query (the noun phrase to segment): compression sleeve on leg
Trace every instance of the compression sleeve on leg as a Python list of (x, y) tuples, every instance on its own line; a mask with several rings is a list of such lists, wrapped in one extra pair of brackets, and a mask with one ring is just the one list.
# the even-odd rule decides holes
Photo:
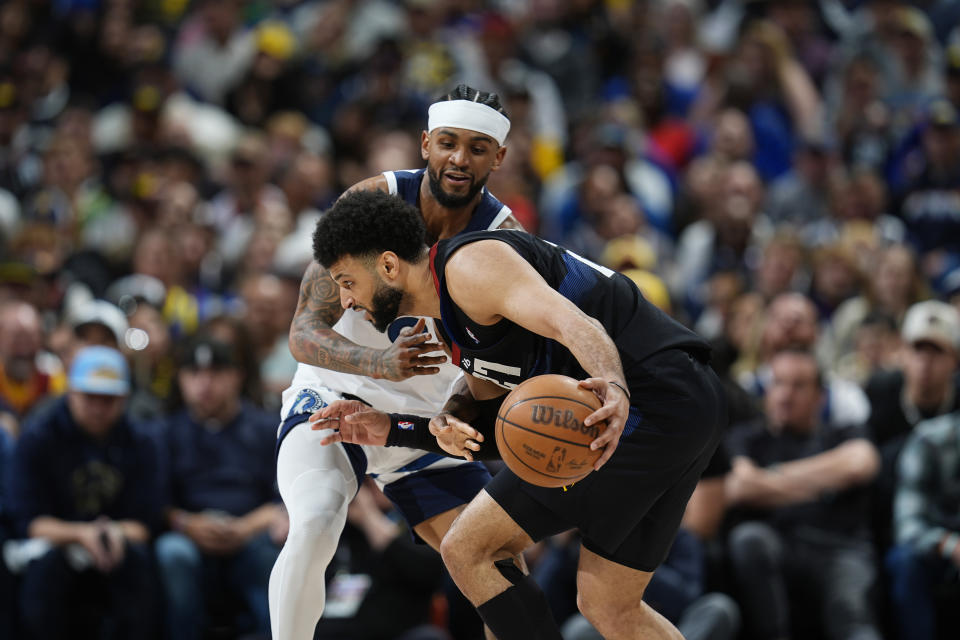
[(512, 586), (477, 607), (477, 611), (487, 626), (499, 640), (563, 640), (545, 596), (532, 578), (524, 575), (509, 560), (509, 566), (496, 562), (497, 569), (511, 582)]

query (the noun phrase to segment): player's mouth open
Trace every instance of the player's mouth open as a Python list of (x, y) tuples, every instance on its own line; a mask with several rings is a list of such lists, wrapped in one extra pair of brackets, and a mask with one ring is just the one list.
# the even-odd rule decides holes
[(444, 178), (453, 184), (458, 185), (465, 185), (470, 183), (470, 177), (466, 175), (453, 174), (449, 173), (443, 173)]

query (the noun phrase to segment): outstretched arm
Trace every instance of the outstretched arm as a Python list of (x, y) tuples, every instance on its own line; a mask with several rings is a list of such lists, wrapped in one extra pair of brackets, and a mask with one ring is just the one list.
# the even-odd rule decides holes
[[(492, 443), (495, 418), (506, 390), (490, 383), (465, 374), (464, 379), (471, 381), (469, 390), (465, 384), (454, 392), (441, 414), (431, 419), (412, 415), (388, 414), (355, 400), (338, 400), (310, 416), (312, 430), (331, 430), (321, 441), (322, 446), (340, 442), (379, 446), (403, 446), (466, 459), (498, 459), (499, 455), (495, 446), (491, 445), (481, 449), (481, 443), (488, 440)], [(483, 430), (478, 430), (466, 422), (467, 418)], [(464, 418), (454, 417), (451, 411)]]

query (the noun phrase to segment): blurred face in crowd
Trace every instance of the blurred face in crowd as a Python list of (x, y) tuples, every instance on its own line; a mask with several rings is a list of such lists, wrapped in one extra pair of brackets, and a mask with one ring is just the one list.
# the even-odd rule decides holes
[(815, 262), (813, 278), (813, 286), (820, 299), (830, 305), (835, 306), (858, 291), (859, 277), (852, 256), (838, 248), (824, 250)]
[(912, 301), (916, 267), (913, 255), (909, 249), (904, 246), (894, 246), (885, 250), (881, 255), (873, 278), (874, 286), (874, 296), (881, 307), (894, 314), (904, 313)]
[(239, 404), (242, 385), (242, 374), (239, 368), (233, 367), (187, 367), (181, 367), (178, 377), (181, 393), (187, 408), (193, 418), (199, 421), (216, 420), (223, 422), (231, 420), (236, 414)]
[(782, 240), (772, 240), (765, 249), (757, 269), (756, 280), (756, 288), (765, 298), (770, 299), (779, 294), (789, 290), (798, 269), (802, 263), (803, 255), (801, 247), (798, 243), (786, 238)]
[(244, 323), (249, 330), (255, 343), (269, 342), (284, 330), (283, 322), (289, 320), (289, 314), (293, 310), (287, 308), (289, 301), (285, 294), (285, 289), (280, 279), (272, 275), (258, 275), (250, 278), (244, 283), (241, 293), (246, 310), (243, 319)]
[(858, 107), (863, 108), (877, 98), (879, 77), (877, 69), (873, 63), (865, 59), (857, 59), (851, 63), (846, 72), (844, 79), (844, 85), (845, 99), (852, 108)]
[(855, 332), (855, 349), (857, 353), (867, 365), (871, 373), (880, 369), (888, 368), (891, 364), (898, 351), (900, 344), (899, 335), (894, 326), (888, 326), (882, 323), (862, 324)]
[(65, 137), (54, 140), (44, 158), (44, 179), (48, 185), (57, 187), (70, 194), (95, 170), (94, 162), (88, 145), (77, 139)]
[(20, 302), (9, 302), (0, 308), (0, 356), (6, 376), (21, 382), (28, 380), (35, 370), (35, 358), (42, 345), (42, 332), (39, 315), (31, 305)]
[(790, 352), (779, 352), (771, 361), (772, 380), (764, 398), (766, 416), (771, 427), (776, 431), (783, 430), (802, 433), (809, 433), (816, 427), (823, 395), (818, 376), (818, 369), (816, 361), (812, 355), (806, 353)]
[(120, 396), (100, 394), (92, 394), (72, 391), (67, 394), (68, 406), (72, 417), (84, 432), (95, 438), (104, 437), (121, 417), (126, 405), (126, 396)]
[(925, 130), (923, 138), (925, 153), (935, 174), (953, 176), (957, 174), (957, 159), (960, 155), (960, 124), (950, 126), (930, 126)]
[(154, 362), (158, 361), (169, 352), (171, 342), (169, 329), (160, 311), (149, 304), (142, 303), (137, 305), (136, 309), (129, 317), (130, 328), (134, 330), (125, 347), (145, 356)]
[(748, 120), (744, 113), (736, 109), (726, 109), (718, 116), (714, 133), (713, 146), (716, 153), (731, 161), (747, 159), (752, 152), (754, 144), (753, 134)]
[(472, 130), (448, 127), (439, 127), (432, 132), (423, 132), (421, 142), (421, 157), (428, 162), (427, 170), (431, 194), (444, 207), (454, 209), (466, 207), (477, 197), (492, 172), (498, 170), (506, 152), (506, 146), (500, 146), (490, 137)]
[(204, 20), (211, 37), (222, 43), (227, 42), (239, 22), (240, 4), (235, 0), (208, 0), (204, 7)]
[(903, 358), (903, 367), (906, 390), (912, 402), (922, 408), (934, 407), (942, 402), (949, 388), (953, 383), (953, 378), (958, 366), (958, 358), (956, 350), (936, 342), (924, 340), (920, 340), (908, 345)]
[(74, 331), (76, 339), (74, 348), (79, 348), (87, 346), (106, 346), (114, 349), (118, 348), (117, 340), (116, 336), (110, 328), (103, 324), (97, 323), (88, 323), (77, 326)]
[(770, 303), (764, 328), (764, 345), (767, 353), (774, 353), (782, 349), (789, 347), (812, 348), (817, 339), (818, 331), (816, 309), (810, 300), (801, 294), (787, 293), (779, 296)]
[(170, 238), (167, 233), (157, 228), (146, 230), (142, 235), (133, 254), (133, 273), (148, 275), (156, 278), (167, 285), (173, 284), (176, 276), (175, 251)]

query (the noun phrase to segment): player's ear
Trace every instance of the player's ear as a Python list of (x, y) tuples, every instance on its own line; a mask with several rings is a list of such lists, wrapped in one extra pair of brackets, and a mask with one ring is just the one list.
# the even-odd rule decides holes
[(491, 168), (492, 172), (498, 170), (504, 159), (507, 151), (507, 146), (501, 145), (497, 150), (493, 164)]
[(378, 270), (383, 278), (389, 281), (393, 281), (398, 277), (400, 264), (400, 259), (393, 251), (385, 251), (380, 256), (378, 260)]
[(427, 161), (429, 158), (429, 143), (430, 137), (428, 132), (424, 130), (421, 134), (421, 146), (420, 150), (422, 159)]

